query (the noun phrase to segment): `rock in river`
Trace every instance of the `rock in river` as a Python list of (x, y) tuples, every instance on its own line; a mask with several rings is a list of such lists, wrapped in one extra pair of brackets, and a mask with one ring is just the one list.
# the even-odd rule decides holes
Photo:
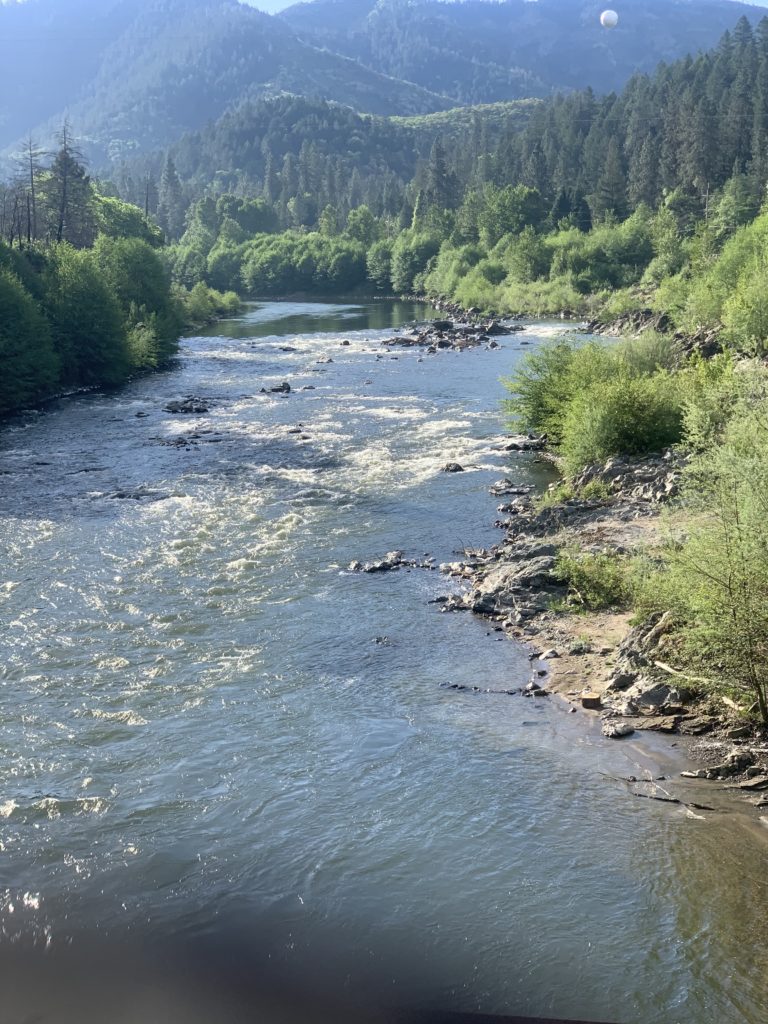
[(627, 722), (608, 719), (603, 721), (602, 728), (603, 735), (609, 738), (622, 738), (631, 734), (635, 731), (633, 726)]

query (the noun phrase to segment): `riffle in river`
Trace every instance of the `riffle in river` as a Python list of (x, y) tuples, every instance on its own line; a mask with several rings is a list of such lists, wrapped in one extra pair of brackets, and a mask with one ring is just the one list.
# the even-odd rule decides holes
[[(345, 567), (401, 548), (413, 560), (452, 561), (465, 546), (490, 546), (497, 538), (491, 483), (500, 476), (541, 488), (553, 475), (532, 453), (501, 453), (503, 378), (521, 356), (564, 325), (539, 323), (464, 353), (383, 348), (395, 327), (435, 313), (413, 303), (352, 304), (267, 303), (184, 342), (175, 365), (115, 392), (76, 396), (15, 418), (0, 430), (0, 652), (0, 921), (3, 944), (58, 946), (74, 936), (132, 938), (147, 945), (235, 942), (240, 955), (299, 974), (309, 965), (351, 992), (405, 1005), (654, 1024), (764, 1021), (768, 988), (764, 964), (768, 938), (768, 844), (736, 818), (629, 799), (622, 775), (680, 771), (682, 756), (663, 738), (613, 744), (562, 702), (481, 691), (514, 689), (530, 678), (527, 652), (469, 614), (443, 614), (432, 600), (457, 585), (428, 568), (355, 575)], [(193, 412), (168, 412), (169, 404), (191, 400)], [(451, 461), (466, 472), (440, 472)]]

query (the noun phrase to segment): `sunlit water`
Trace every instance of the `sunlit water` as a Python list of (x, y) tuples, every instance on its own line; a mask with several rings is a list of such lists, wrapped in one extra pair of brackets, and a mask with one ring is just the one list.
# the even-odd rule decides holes
[[(464, 545), (485, 546), (499, 539), (488, 485), (503, 474), (541, 486), (549, 472), (529, 456), (503, 456), (493, 448), (503, 430), (500, 377), (555, 324), (500, 339), (501, 349), (424, 356), (418, 351), (383, 352), (377, 343), (396, 324), (430, 311), (402, 304), (343, 306), (272, 303), (185, 341), (176, 366), (116, 392), (71, 398), (8, 423), (0, 433), (0, 605), (3, 621), (0, 676), (0, 912), (4, 942), (61, 942), (83, 930), (211, 937), (235, 925), (266, 936), (276, 959), (321, 958), (328, 944), (353, 985), (387, 975), (393, 999), (488, 1011), (668, 1024), (766, 1020), (767, 843), (740, 818), (633, 799), (619, 776), (681, 767), (667, 740), (609, 742), (561, 701), (452, 690), (445, 683), (507, 690), (529, 679), (528, 653), (467, 614), (442, 615), (430, 600), (454, 585), (436, 572), (418, 569), (378, 575), (350, 574), (345, 566), (396, 549), (446, 562)], [(205, 416), (170, 415), (163, 406), (190, 393), (211, 402)], [(259, 393), (285, 379), (293, 389), (288, 396)], [(467, 473), (440, 473), (447, 461), (460, 461)]]

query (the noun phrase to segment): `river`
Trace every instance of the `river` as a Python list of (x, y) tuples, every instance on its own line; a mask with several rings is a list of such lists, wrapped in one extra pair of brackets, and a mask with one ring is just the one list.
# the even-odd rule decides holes
[[(504, 474), (541, 487), (550, 473), (530, 455), (505, 456), (493, 448), (503, 430), (501, 377), (555, 325), (533, 324), (489, 349), (424, 356), (418, 351), (382, 351), (378, 343), (393, 327), (431, 311), (405, 303), (351, 305), (268, 303), (184, 341), (174, 366), (117, 391), (76, 396), (9, 421), (0, 432), (0, 745), (0, 917), (3, 944), (66, 943), (75, 933), (138, 934), (158, 944), (167, 936), (209, 940), (232, 928), (283, 963), (333, 960), (353, 989), (388, 981), (388, 998), (407, 1004), (647, 1024), (762, 1023), (766, 1018), (768, 923), (768, 840), (737, 815), (690, 811), (629, 796), (621, 775), (680, 770), (683, 756), (664, 739), (607, 741), (585, 715), (568, 715), (566, 702), (451, 689), (451, 684), (508, 690), (530, 678), (526, 652), (468, 614), (442, 614), (430, 600), (454, 584), (425, 568), (370, 575), (345, 571), (350, 560), (375, 558), (394, 548), (448, 562), (462, 546), (487, 546), (499, 538), (489, 485)], [(206, 414), (171, 415), (165, 405), (189, 394), (205, 400)], [(463, 463), (465, 473), (440, 473), (448, 460)], [(286, 380), (291, 394), (260, 393)]]

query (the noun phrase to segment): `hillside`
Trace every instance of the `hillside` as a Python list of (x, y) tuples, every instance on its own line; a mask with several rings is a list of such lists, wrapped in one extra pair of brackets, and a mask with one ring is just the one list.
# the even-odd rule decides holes
[(457, 3), (423, 0), (317, 0), (292, 6), (277, 16), (305, 39), (354, 58), (375, 69), (447, 95), (459, 103), (482, 103), (589, 86), (601, 93), (620, 89), (635, 71), (652, 72), (660, 62), (709, 49), (743, 14), (755, 24), (765, 12), (759, 7), (730, 0), (625, 0), (615, 5), (620, 13), (619, 27), (609, 33), (600, 27), (599, 14), (606, 5), (602, 0), (505, 0), (499, 3), (473, 0)]
[[(0, 33), (7, 53), (0, 67), (0, 147), (10, 146), (30, 129), (44, 141), (67, 113), (95, 163), (165, 144), (219, 116), (229, 107), (251, 97), (287, 92), (345, 102), (356, 109), (379, 114), (416, 114), (448, 108), (451, 103), (432, 93), (364, 67), (349, 58), (322, 51), (296, 38), (287, 24), (233, 0), (93, 0), (30, 0), (23, 4), (0, 5)], [(72, 60), (74, 52), (83, 54), (83, 60)]]
[(0, 4), (0, 35), (5, 47), (0, 69), (0, 152), (10, 153), (30, 130), (46, 146), (65, 115), (69, 116), (95, 168), (168, 145), (248, 101), (286, 93), (342, 103), (359, 112), (381, 115), (422, 115), (466, 105), (531, 98), (589, 86), (599, 92), (619, 89), (636, 70), (652, 71), (658, 63), (709, 47), (743, 14), (754, 23), (762, 8), (725, 0), (623, 0), (620, 26), (613, 32), (602, 31), (597, 20), (601, 5), (593, 0), (555, 0), (445, 3), (429, 0), (321, 0), (292, 6), (275, 17), (236, 0), (6, 0)]

